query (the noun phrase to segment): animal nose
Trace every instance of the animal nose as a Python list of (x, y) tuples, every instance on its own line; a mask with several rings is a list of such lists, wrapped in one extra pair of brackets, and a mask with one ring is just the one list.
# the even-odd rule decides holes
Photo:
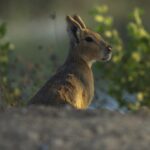
[(112, 47), (109, 45), (108, 44), (107, 48), (110, 53), (112, 51)]

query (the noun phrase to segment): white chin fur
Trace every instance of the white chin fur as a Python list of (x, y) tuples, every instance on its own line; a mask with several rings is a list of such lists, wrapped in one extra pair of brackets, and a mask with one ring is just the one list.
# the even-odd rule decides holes
[(112, 55), (113, 54), (109, 54), (107, 57), (103, 58), (103, 61), (109, 61), (111, 59)]
[(96, 60), (93, 60), (88, 63), (88, 64), (90, 68), (93, 64), (94, 62), (95, 64)]

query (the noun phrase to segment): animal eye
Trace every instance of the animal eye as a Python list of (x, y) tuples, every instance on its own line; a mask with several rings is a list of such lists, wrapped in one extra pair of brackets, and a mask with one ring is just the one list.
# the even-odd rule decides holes
[(87, 37), (84, 39), (88, 42), (93, 42), (94, 41), (91, 37)]

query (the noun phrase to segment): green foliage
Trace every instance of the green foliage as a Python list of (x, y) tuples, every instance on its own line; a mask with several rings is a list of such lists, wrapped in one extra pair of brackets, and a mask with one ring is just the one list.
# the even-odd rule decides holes
[[(119, 101), (121, 106), (126, 106), (132, 110), (138, 109), (142, 106), (146, 106), (150, 107), (150, 82), (149, 78), (150, 74), (150, 54), (149, 56), (150, 50), (150, 33), (145, 29), (141, 18), (142, 13), (143, 15), (143, 10), (136, 7), (130, 17), (129, 23), (127, 25), (127, 39), (123, 40), (119, 35), (118, 31), (113, 27), (113, 18), (107, 14), (108, 12), (108, 7), (104, 5), (100, 7), (95, 8), (92, 12), (93, 17), (98, 24), (96, 30), (106, 38), (111, 44), (113, 48), (113, 54), (112, 61), (104, 66), (100, 65), (101, 71), (102, 69), (103, 76), (110, 80), (111, 83), (109, 87), (110, 94), (114, 96)], [(131, 95), (135, 97), (135, 102), (130, 101), (126, 98), (125, 94)]]
[(8, 42), (7, 41), (5, 37), (7, 32), (6, 25), (5, 23), (1, 24), (0, 25), (0, 107), (21, 106), (25, 105), (25, 104), (29, 98), (33, 95), (33, 91), (39, 87), (40, 87), (43, 80), (44, 82), (46, 77), (41, 74), (40, 74), (39, 70), (44, 70), (43, 68), (46, 66), (48, 68), (45, 64), (34, 64), (30, 62), (24, 62), (22, 58), (20, 56), (16, 54), (14, 49), (15, 47), (12, 43)]
[(2, 99), (5, 99), (5, 101), (3, 101), (3, 104), (8, 105), (15, 105), (17, 103), (20, 96), (20, 92), (19, 88), (13, 88), (11, 83), (10, 80), (9, 74), (10, 66), (10, 56), (13, 52), (14, 45), (12, 43), (8, 42), (5, 40), (6, 28), (6, 24), (4, 23), (0, 25), (0, 87), (2, 91), (2, 96), (1, 94)]
[(6, 24), (4, 23), (3, 22), (0, 26), (0, 39), (4, 37), (6, 33)]
[[(39, 67), (38, 64), (35, 68), (34, 65), (35, 64), (27, 63), (24, 64), (21, 58), (16, 55), (14, 50), (15, 46), (11, 43), (7, 41), (5, 37), (7, 32), (6, 25), (5, 23), (4, 23), (0, 25), (0, 107), (21, 106), (25, 104), (26, 103), (22, 100), (25, 98), (27, 98), (28, 94), (31, 94), (32, 90), (30, 89), (34, 88), (34, 85), (37, 80), (39, 80), (37, 73), (37, 70), (34, 69)], [(35, 80), (32, 81), (33, 75)], [(30, 92), (28, 91), (29, 89), (30, 91)], [(29, 88), (24, 88), (27, 87)]]

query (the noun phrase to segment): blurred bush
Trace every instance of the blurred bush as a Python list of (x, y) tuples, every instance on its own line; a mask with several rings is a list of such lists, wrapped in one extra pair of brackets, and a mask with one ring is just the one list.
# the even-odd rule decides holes
[(22, 58), (17, 55), (14, 50), (15, 46), (11, 43), (6, 41), (6, 40), (5, 36), (7, 31), (6, 29), (6, 25), (7, 24), (4, 23), (0, 24), (0, 107), (22, 106), (27, 102), (27, 99), (33, 95), (33, 90), (37, 88), (40, 84), (43, 78), (38, 72), (38, 70), (41, 66), (39, 64), (35, 64), (28, 62), (23, 62)]
[[(8, 42), (6, 42), (4, 38), (5, 38), (6, 30), (6, 24), (4, 23), (3, 22), (0, 26), (0, 82), (1, 96), (2, 102), (0, 102), (4, 105), (14, 105), (19, 102), (18, 101), (20, 97), (20, 89), (16, 87), (14, 89), (12, 86), (12, 81), (11, 83), (9, 75), (10, 67), (10, 55), (12, 55), (14, 47), (14, 45), (12, 43)], [(4, 100), (6, 101), (2, 101), (2, 100), (6, 99)], [(15, 98), (15, 102), (14, 100)]]
[(106, 64), (107, 65), (99, 64), (97, 66), (97, 71), (101, 71), (102, 78), (109, 80), (110, 84), (108, 86), (108, 90), (110, 95), (114, 96), (119, 102), (121, 106), (125, 106), (132, 110), (136, 110), (143, 106), (147, 106), (150, 107), (150, 79), (149, 81), (150, 73), (150, 34), (144, 27), (141, 17), (143, 13), (143, 9), (135, 8), (134, 10), (129, 16), (129, 22), (126, 26), (127, 39), (123, 40), (120, 35), (118, 31), (114, 28), (113, 23), (114, 21), (112, 16), (108, 15), (108, 7), (105, 5), (98, 7), (91, 11), (95, 21), (97, 22), (97, 26), (96, 30), (102, 35), (109, 41), (113, 48), (113, 54), (112, 61)]

